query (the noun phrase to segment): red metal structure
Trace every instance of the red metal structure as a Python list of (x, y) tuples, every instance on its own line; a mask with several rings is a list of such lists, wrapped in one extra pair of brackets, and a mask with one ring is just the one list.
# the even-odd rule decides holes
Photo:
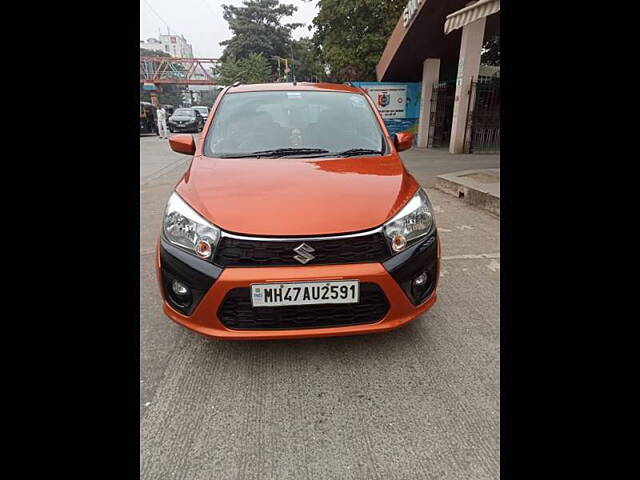
[(212, 69), (218, 64), (218, 59), (212, 58), (182, 58), (147, 56), (140, 56), (140, 83), (168, 84), (187, 85), (215, 85)]

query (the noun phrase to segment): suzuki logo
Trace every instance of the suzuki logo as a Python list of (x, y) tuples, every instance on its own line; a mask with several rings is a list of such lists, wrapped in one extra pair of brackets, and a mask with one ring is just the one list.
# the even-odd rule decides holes
[(297, 247), (292, 250), (298, 254), (293, 257), (298, 261), (303, 264), (307, 263), (316, 257), (310, 253), (316, 251), (311, 246), (305, 243), (303, 243)]

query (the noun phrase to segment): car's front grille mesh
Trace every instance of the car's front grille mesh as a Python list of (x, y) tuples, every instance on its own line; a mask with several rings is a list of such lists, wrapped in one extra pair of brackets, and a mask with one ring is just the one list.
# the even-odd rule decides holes
[(228, 292), (218, 311), (218, 317), (223, 324), (230, 329), (252, 330), (297, 329), (342, 326), (374, 323), (382, 320), (389, 310), (389, 304), (385, 295), (378, 285), (371, 283), (361, 283), (360, 288), (360, 302), (353, 304), (333, 304), (266, 307), (252, 307), (250, 288), (245, 287), (233, 289)]
[[(213, 262), (220, 266), (228, 267), (280, 266), (289, 265), (302, 265), (294, 257), (298, 254), (293, 250), (301, 245), (303, 241), (271, 241), (223, 237), (216, 250)], [(389, 258), (390, 254), (386, 243), (381, 233), (377, 232), (369, 235), (328, 239), (308, 239), (303, 242), (313, 248), (312, 254), (314, 258), (305, 265), (318, 265), (356, 263), (382, 262)]]

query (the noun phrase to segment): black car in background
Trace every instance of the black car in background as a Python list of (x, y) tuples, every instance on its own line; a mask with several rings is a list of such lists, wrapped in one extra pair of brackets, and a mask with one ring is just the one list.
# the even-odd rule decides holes
[(168, 119), (167, 124), (170, 132), (200, 132), (203, 128), (205, 122), (200, 112), (193, 108), (177, 108), (174, 112)]
[(150, 103), (146, 102), (140, 101), (140, 134), (147, 133), (157, 133), (157, 118), (156, 107)]

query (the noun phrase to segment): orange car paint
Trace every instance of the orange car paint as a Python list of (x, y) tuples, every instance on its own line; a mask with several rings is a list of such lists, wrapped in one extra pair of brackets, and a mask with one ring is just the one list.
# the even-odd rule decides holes
[[(282, 267), (240, 268), (226, 268), (190, 316), (185, 316), (171, 307), (165, 299), (163, 303), (163, 309), (166, 315), (179, 324), (202, 335), (223, 339), (248, 340), (325, 337), (330, 336), (340, 336), (383, 332), (395, 329), (409, 322), (429, 309), (437, 300), (437, 287), (424, 303), (416, 307), (411, 304), (402, 290), (380, 263), (358, 264)], [(391, 307), (386, 316), (377, 323), (350, 326), (278, 330), (233, 330), (226, 327), (219, 321), (216, 315), (218, 307), (229, 290), (238, 287), (245, 287), (253, 283), (357, 279), (363, 282), (375, 282), (385, 291)], [(160, 254), (158, 245), (156, 253), (156, 269), (160, 279)]]
[[(232, 88), (232, 94), (250, 91), (301, 90), (326, 91), (341, 91), (362, 94), (371, 106), (390, 148), (390, 153), (384, 156), (339, 158), (269, 158), (253, 159), (211, 158), (203, 155), (203, 143), (221, 100), (231, 87), (225, 88), (217, 97), (198, 141), (191, 165), (176, 186), (176, 192), (200, 215), (228, 232), (253, 236), (297, 236), (336, 235), (373, 229), (383, 224), (397, 213), (419, 188), (418, 182), (406, 171), (394, 142), (374, 104), (362, 89), (344, 85), (326, 84), (278, 84), (241, 85)], [(318, 337), (383, 332), (400, 327), (428, 310), (436, 301), (438, 279), (431, 295), (421, 305), (413, 306), (397, 283), (380, 263), (247, 268), (226, 268), (189, 317), (177, 312), (163, 297), (163, 310), (172, 320), (203, 335), (225, 339), (273, 339)], [(348, 326), (281, 330), (233, 330), (224, 326), (217, 318), (217, 309), (225, 295), (231, 289), (261, 282), (313, 281), (331, 279), (355, 279), (377, 283), (385, 292), (390, 305), (388, 314), (378, 323)], [(161, 293), (160, 249), (158, 241), (156, 256), (156, 266)], [(440, 242), (437, 238), (437, 274), (439, 278)], [(410, 137), (401, 136), (401, 148), (411, 144)]]

